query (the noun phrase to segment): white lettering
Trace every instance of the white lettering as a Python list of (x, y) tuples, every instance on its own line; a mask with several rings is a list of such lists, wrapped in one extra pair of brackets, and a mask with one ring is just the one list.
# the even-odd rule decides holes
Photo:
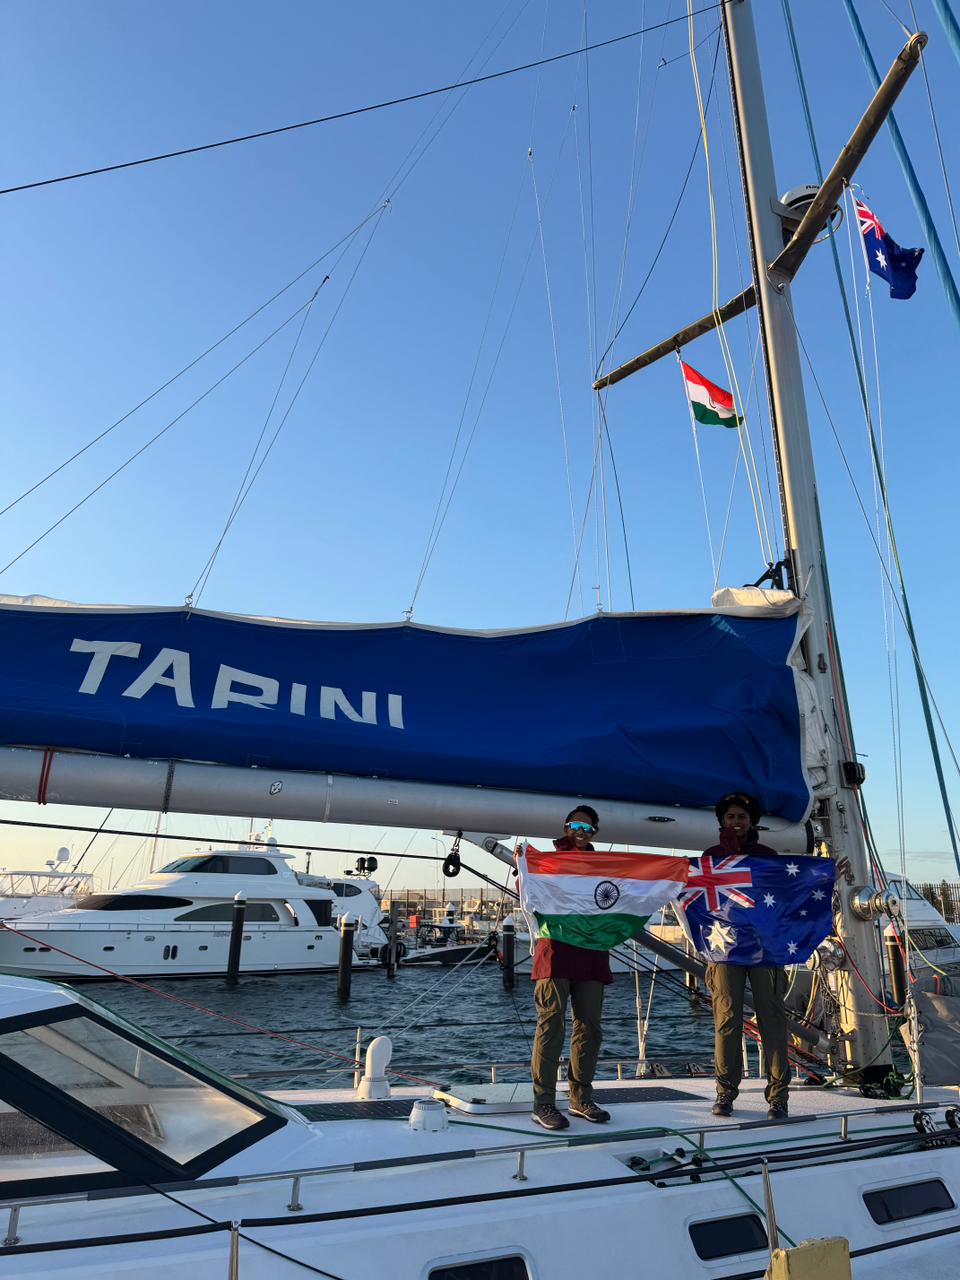
[(107, 668), (110, 658), (114, 656), (136, 658), (140, 655), (141, 645), (135, 642), (107, 641), (103, 640), (90, 641), (74, 638), (71, 644), (71, 652), (92, 654), (87, 671), (78, 691), (85, 694), (94, 694), (98, 692)]
[(402, 695), (392, 693), (387, 695), (388, 711), (388, 721), (391, 728), (404, 729), (403, 714)]
[(302, 716), (306, 714), (306, 699), (307, 687), (305, 684), (293, 682), (291, 686), (290, 701), (290, 707), (291, 713)]
[(190, 656), (188, 652), (169, 648), (162, 648), (154, 659), (123, 693), (125, 697), (139, 699), (156, 686), (173, 688), (178, 706), (193, 708), (195, 704), (193, 699), (190, 676)]
[[(262, 708), (269, 708), (277, 705), (279, 698), (279, 682), (275, 679), (220, 664), (211, 703), (212, 709), (223, 709), (230, 703), (237, 703)], [(235, 684), (244, 685), (257, 692), (243, 693), (233, 688)]]
[(376, 692), (362, 691), (361, 700), (362, 711), (359, 715), (346, 697), (342, 689), (333, 687), (322, 686), (320, 693), (320, 717), (326, 719), (335, 720), (338, 709), (352, 722), (377, 725)]

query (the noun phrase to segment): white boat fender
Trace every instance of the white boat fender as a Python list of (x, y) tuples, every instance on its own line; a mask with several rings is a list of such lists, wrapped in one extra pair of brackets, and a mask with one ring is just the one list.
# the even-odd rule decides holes
[(357, 1098), (363, 1100), (382, 1100), (390, 1097), (390, 1085), (385, 1073), (392, 1057), (392, 1040), (386, 1036), (378, 1036), (370, 1044), (367, 1049), (364, 1075), (360, 1082), (356, 1092)]
[(437, 1099), (424, 1098), (415, 1100), (409, 1119), (409, 1126), (412, 1130), (434, 1132), (443, 1131), (449, 1128), (449, 1121), (444, 1103)]

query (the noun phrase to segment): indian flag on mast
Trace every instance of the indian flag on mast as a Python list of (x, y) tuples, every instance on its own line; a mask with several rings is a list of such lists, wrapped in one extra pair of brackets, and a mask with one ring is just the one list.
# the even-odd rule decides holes
[(588, 949), (607, 950), (632, 938), (663, 905), (676, 899), (686, 886), (689, 872), (688, 858), (623, 852), (540, 852), (528, 844), (517, 853), (521, 907), (531, 923), (531, 933)]
[(704, 425), (717, 425), (729, 428), (737, 428), (743, 420), (735, 414), (733, 398), (730, 392), (719, 387), (685, 362), (680, 361), (685, 387), (693, 416), (697, 423)]

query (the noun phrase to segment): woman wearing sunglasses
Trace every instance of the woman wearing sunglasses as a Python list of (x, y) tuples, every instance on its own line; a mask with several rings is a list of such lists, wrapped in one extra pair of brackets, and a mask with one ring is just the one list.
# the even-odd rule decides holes
[[(567, 1003), (572, 1004), (573, 1024), (568, 1072), (569, 1086), (569, 1113), (594, 1123), (609, 1122), (610, 1114), (593, 1101), (592, 1088), (602, 1037), (601, 1020), (604, 986), (612, 982), (608, 952), (577, 947), (561, 941), (542, 937), (537, 940), (532, 970), (534, 982), (537, 1022), (532, 1055), (532, 1073), (534, 1093), (533, 1121), (550, 1131), (569, 1128), (569, 1120), (556, 1107), (557, 1074), (565, 1036)], [(599, 817), (593, 808), (585, 804), (572, 811), (565, 820), (563, 836), (553, 842), (559, 852), (581, 853), (595, 851), (590, 839), (599, 829)]]

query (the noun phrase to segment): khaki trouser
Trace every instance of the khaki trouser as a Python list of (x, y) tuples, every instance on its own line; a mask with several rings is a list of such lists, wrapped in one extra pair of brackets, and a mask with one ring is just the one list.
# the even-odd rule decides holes
[(532, 1073), (535, 1105), (556, 1103), (557, 1074), (565, 1036), (567, 1002), (572, 1002), (573, 1024), (568, 1072), (571, 1103), (583, 1105), (592, 1099), (592, 1086), (602, 1039), (601, 1021), (604, 986), (601, 982), (546, 978), (535, 981), (535, 1003), (537, 1011), (537, 1022), (532, 1055)]
[(715, 1028), (715, 1070), (718, 1095), (737, 1096), (742, 1076), (743, 1005), (746, 980), (749, 975), (756, 1018), (760, 1031), (767, 1077), (765, 1096), (768, 1103), (786, 1105), (790, 1079), (786, 1009), (784, 1003), (786, 976), (783, 969), (771, 966), (743, 966), (722, 963), (706, 965), (706, 982), (712, 996)]

